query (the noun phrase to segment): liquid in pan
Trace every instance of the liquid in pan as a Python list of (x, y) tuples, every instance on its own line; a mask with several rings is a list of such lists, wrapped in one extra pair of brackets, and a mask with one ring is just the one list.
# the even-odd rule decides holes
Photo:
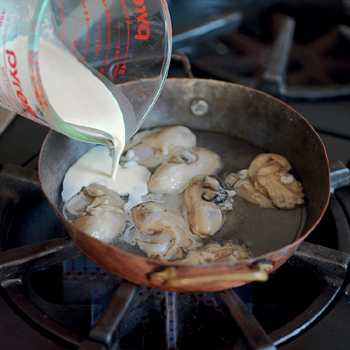
[[(285, 241), (283, 231), (295, 231), (295, 239), (300, 236), (305, 219), (304, 196), (301, 184), (291, 172), (292, 168), (287, 159), (279, 155), (266, 153), (254, 146), (221, 134), (192, 130), (182, 126), (167, 127), (138, 132), (126, 145), (115, 182), (109, 178), (112, 159), (107, 148), (97, 145), (84, 155), (68, 170), (63, 185), (63, 199), (65, 203), (65, 215), (84, 231), (92, 236), (117, 245), (128, 251), (167, 261), (180, 261), (189, 264), (204, 264), (223, 263), (253, 256), (263, 253), (264, 230), (276, 231), (276, 243), (269, 242), (269, 246), (281, 247), (292, 242)], [(94, 164), (98, 158), (99, 165)]]

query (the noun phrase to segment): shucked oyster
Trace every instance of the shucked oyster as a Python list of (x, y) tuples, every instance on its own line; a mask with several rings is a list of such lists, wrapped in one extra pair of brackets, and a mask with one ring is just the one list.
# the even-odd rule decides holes
[(220, 156), (211, 150), (205, 148), (195, 147), (178, 153), (169, 158), (168, 162), (163, 163), (155, 172), (151, 177), (148, 183), (149, 192), (158, 193), (170, 194), (174, 195), (182, 193), (186, 188), (193, 177), (200, 175), (214, 174), (221, 168), (222, 162)]
[(194, 265), (201, 264), (206, 264), (234, 262), (240, 259), (250, 258), (251, 254), (249, 253), (248, 246), (245, 244), (242, 245), (231, 242), (225, 242), (222, 247), (219, 243), (212, 243), (205, 246), (194, 251), (190, 251), (187, 255), (186, 258), (181, 261), (181, 263)]
[(183, 216), (189, 224), (191, 231), (201, 237), (207, 237), (215, 234), (221, 227), (223, 225), (224, 219), (223, 210), (232, 210), (232, 198), (236, 193), (235, 191), (225, 190), (221, 187), (219, 182), (215, 176), (195, 176), (190, 182), (184, 194)]
[(284, 157), (280, 155), (271, 153), (263, 153), (255, 157), (251, 163), (248, 169), (248, 174), (250, 178), (254, 179), (257, 175), (257, 173), (262, 171), (263, 168), (265, 173), (273, 173), (282, 170), (287, 172), (291, 170), (291, 166), (288, 160)]
[(286, 158), (276, 154), (268, 153), (270, 154), (260, 154), (252, 161), (246, 173), (248, 175), (238, 181), (237, 174), (231, 173), (226, 177), (225, 182), (227, 186), (236, 190), (238, 194), (250, 202), (257, 204), (265, 208), (293, 209), (297, 206), (304, 203), (304, 194), (300, 182), (295, 179), (293, 175), (287, 172), (291, 169), (291, 166)]
[(83, 187), (81, 191), (66, 203), (65, 209), (71, 214), (78, 217), (74, 222), (79, 228), (93, 237), (109, 242), (113, 241), (124, 229), (126, 220), (124, 212), (122, 208), (124, 201), (119, 196), (119, 195), (104, 186), (96, 184), (92, 184), (86, 187)]
[(250, 180), (246, 178), (239, 181), (234, 187), (234, 188), (238, 195), (239, 195), (247, 200), (252, 203), (257, 204), (261, 207), (264, 208), (275, 208), (272, 203), (268, 196), (258, 191)]
[(135, 237), (139, 248), (146, 253), (148, 257), (157, 258), (164, 260), (182, 259), (185, 255), (186, 251), (200, 247), (202, 244), (197, 236), (191, 233), (186, 222), (180, 215), (170, 212), (166, 209), (158, 204), (151, 202), (147, 202), (138, 205), (131, 210), (132, 219), (135, 225), (139, 230)]
[(174, 127), (162, 128), (158, 128), (151, 131), (143, 131), (138, 133), (129, 141), (126, 144), (125, 150), (133, 149), (140, 159), (138, 163), (148, 167), (154, 167), (160, 164), (167, 157), (172, 154), (175, 150), (191, 148), (196, 146), (196, 137), (187, 127), (181, 126), (172, 126)]
[(252, 203), (257, 204), (263, 208), (275, 208), (268, 197), (256, 190), (252, 182), (248, 178), (248, 169), (244, 169), (236, 173), (231, 173), (227, 175), (224, 181), (225, 185), (229, 188), (234, 188), (238, 195), (244, 198), (248, 201)]

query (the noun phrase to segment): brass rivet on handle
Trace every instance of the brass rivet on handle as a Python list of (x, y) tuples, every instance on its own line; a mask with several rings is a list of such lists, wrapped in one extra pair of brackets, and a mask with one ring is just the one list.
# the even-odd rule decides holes
[(268, 272), (272, 270), (273, 268), (273, 263), (267, 260), (261, 260), (256, 262), (251, 265), (251, 268), (260, 271), (264, 271)]
[(175, 267), (167, 267), (169, 268), (165, 268), (163, 271), (155, 272), (151, 273), (149, 276), (150, 281), (154, 284), (158, 286), (160, 286), (164, 284), (170, 280), (174, 279), (178, 276), (177, 275)]

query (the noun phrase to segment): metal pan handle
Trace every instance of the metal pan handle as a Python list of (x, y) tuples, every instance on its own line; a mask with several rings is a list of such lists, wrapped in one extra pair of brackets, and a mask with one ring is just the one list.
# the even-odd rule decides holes
[(268, 280), (268, 272), (272, 271), (273, 263), (265, 260), (254, 263), (251, 266), (251, 270), (246, 271), (230, 272), (211, 274), (202, 275), (198, 276), (194, 276), (183, 278), (179, 278), (177, 274), (176, 267), (168, 267), (161, 271), (157, 272), (152, 272), (149, 276), (150, 281), (156, 286), (160, 286), (166, 284), (172, 287), (176, 287), (189, 285), (193, 284), (208, 283), (218, 281), (257, 281), (264, 282)]

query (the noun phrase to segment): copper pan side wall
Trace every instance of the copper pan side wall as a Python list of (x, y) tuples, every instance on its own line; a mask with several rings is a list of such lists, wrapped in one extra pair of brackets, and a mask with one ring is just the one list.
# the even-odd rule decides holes
[[(279, 153), (288, 158), (299, 176), (305, 190), (307, 201), (307, 218), (302, 237), (290, 245), (264, 255), (247, 260), (243, 260), (234, 265), (225, 265), (209, 267), (177, 266), (176, 270), (179, 278), (185, 277), (228, 272), (248, 271), (253, 262), (263, 259), (271, 261), (276, 269), (284, 263), (319, 222), (328, 204), (330, 183), (328, 160), (321, 140), (304, 118), (287, 105), (272, 97), (248, 88), (234, 84), (208, 80), (182, 79), (169, 79), (154, 109), (145, 122), (144, 127), (175, 125), (184, 125), (194, 129), (214, 131), (231, 135), (257, 145), (269, 152)], [(223, 281), (191, 285), (180, 287), (171, 287), (166, 284), (159, 286), (151, 283), (147, 275), (157, 269), (175, 265), (173, 263), (163, 262), (133, 254), (85, 235), (76, 226), (65, 219), (60, 212), (62, 208), (61, 194), (63, 177), (70, 166), (93, 145), (71, 140), (62, 135), (51, 133), (44, 144), (40, 158), (39, 173), (44, 193), (56, 211), (69, 235), (83, 253), (107, 270), (125, 279), (141, 285), (167, 290), (188, 292), (203, 291), (216, 291), (238, 286), (247, 283), (246, 281)], [(203, 99), (209, 106), (209, 112), (203, 117), (195, 116), (191, 111), (190, 105), (197, 99)], [(124, 87), (134, 91), (135, 101), (142, 103), (142, 83)]]
[[(134, 283), (148, 287), (170, 291), (185, 292), (212, 292), (219, 291), (240, 286), (250, 282), (244, 281), (218, 281), (207, 283), (197, 283), (193, 285), (174, 287), (166, 283), (162, 285), (155, 285), (149, 280), (148, 275), (156, 269), (175, 265), (171, 263), (166, 263), (152, 259), (142, 258), (123, 251), (111, 245), (101, 242), (82, 233), (69, 223), (65, 222), (64, 225), (70, 236), (80, 250), (91, 259), (108, 271)], [(202, 275), (226, 273), (231, 272), (250, 272), (251, 261), (242, 261), (236, 265), (229, 266), (227, 265), (211, 267), (177, 266), (177, 278), (185, 278)], [(290, 247), (282, 254), (278, 252), (272, 252), (266, 256), (266, 259), (273, 263), (274, 267), (273, 271), (286, 262), (298, 247), (300, 243)]]

